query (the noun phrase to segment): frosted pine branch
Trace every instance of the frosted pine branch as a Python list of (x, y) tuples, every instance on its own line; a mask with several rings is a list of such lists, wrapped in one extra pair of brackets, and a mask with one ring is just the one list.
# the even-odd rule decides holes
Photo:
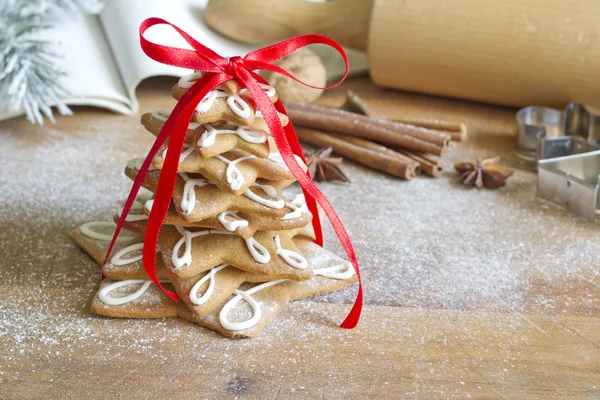
[(62, 115), (71, 115), (71, 111), (60, 99), (67, 94), (58, 81), (66, 74), (59, 65), (59, 56), (49, 51), (50, 43), (41, 39), (43, 30), (48, 29), (65, 17), (73, 16), (80, 12), (98, 12), (102, 6), (102, 0), (2, 0), (0, 6), (0, 108), (12, 111), (24, 109), (28, 120), (34, 123), (43, 124), (44, 116), (54, 123), (54, 118), (50, 104), (54, 104)]

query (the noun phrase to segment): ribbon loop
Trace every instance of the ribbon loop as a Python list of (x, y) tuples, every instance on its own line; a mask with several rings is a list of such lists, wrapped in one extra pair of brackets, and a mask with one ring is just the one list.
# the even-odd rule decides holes
[[(253, 51), (244, 57), (236, 56), (227, 59), (203, 45), (176, 26), (160, 18), (148, 18), (140, 24), (140, 43), (143, 50), (150, 58), (162, 63), (206, 72), (182, 96), (169, 116), (140, 168), (120, 217), (105, 260), (107, 260), (149, 168), (151, 161), (169, 137), (168, 148), (149, 218), (144, 240), (143, 253), (144, 266), (149, 278), (177, 302), (177, 295), (163, 288), (157, 277), (155, 262), (157, 242), (162, 224), (171, 203), (177, 177), (178, 163), (190, 120), (198, 104), (209, 92), (228, 80), (237, 79), (246, 87), (267, 124), (283, 160), (301, 186), (309, 209), (313, 216), (313, 225), (317, 243), (322, 245), (323, 239), (317, 204), (319, 204), (329, 219), (355, 270), (359, 284), (356, 300), (349, 314), (340, 326), (349, 329), (354, 328), (359, 321), (362, 308), (362, 285), (357, 259), (350, 239), (342, 223), (329, 202), (296, 160), (296, 156), (306, 161), (291, 122), (283, 128), (278, 113), (287, 114), (280, 100), (273, 104), (259, 84), (267, 82), (253, 70), (268, 70), (284, 75), (308, 87), (312, 87), (273, 63), (300, 48), (312, 44), (322, 44), (335, 48), (345, 61), (345, 74), (337, 83), (321, 89), (337, 87), (348, 74), (348, 60), (344, 51), (338, 43), (323, 35), (302, 35)], [(144, 38), (144, 32), (152, 26), (166, 24), (176, 30), (194, 50), (175, 48), (154, 43)]]

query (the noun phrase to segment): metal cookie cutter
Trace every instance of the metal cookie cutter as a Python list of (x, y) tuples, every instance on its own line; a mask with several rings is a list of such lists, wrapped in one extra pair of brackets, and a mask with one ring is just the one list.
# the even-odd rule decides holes
[(592, 152), (546, 159), (538, 161), (538, 197), (552, 202), (591, 221), (595, 221), (598, 210), (600, 183), (600, 149)]
[(521, 156), (526, 159), (537, 160), (538, 178), (538, 197), (554, 203), (591, 221), (595, 220), (599, 209), (600, 179), (600, 116), (592, 113), (582, 105), (577, 103), (569, 103), (563, 112), (550, 108), (535, 106), (524, 108), (517, 113), (518, 131), (517, 147)]
[[(543, 157), (542, 140), (551, 139), (565, 136), (578, 138), (577, 142), (586, 142), (597, 146), (600, 142), (600, 114), (595, 114), (579, 103), (570, 102), (563, 112), (552, 108), (539, 106), (532, 106), (521, 109), (517, 112), (516, 117), (518, 127), (517, 142), (517, 150), (520, 156), (527, 160), (534, 161), (548, 157)], [(582, 146), (577, 145), (570, 148), (576, 152), (567, 154), (580, 154)]]

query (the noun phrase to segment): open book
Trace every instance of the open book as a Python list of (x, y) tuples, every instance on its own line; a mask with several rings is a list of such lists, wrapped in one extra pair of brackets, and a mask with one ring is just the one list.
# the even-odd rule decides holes
[[(230, 41), (212, 30), (203, 23), (202, 14), (208, 0), (107, 0), (103, 11), (98, 15), (82, 16), (75, 20), (67, 19), (57, 27), (45, 32), (44, 37), (57, 47), (52, 50), (59, 55), (66, 74), (61, 83), (71, 96), (62, 100), (69, 105), (89, 105), (101, 107), (125, 114), (134, 114), (139, 110), (135, 95), (136, 86), (144, 79), (154, 76), (169, 76), (180, 77), (192, 71), (159, 63), (145, 55), (139, 45), (139, 24), (148, 17), (160, 17), (176, 25), (222, 56), (244, 55), (257, 47)], [(154, 42), (175, 47), (191, 48), (182, 37), (166, 24), (152, 28), (145, 33), (145, 37)], [(7, 119), (24, 113), (0, 110), (0, 120)], [(339, 75), (341, 66), (336, 59), (337, 65), (326, 66), (330, 75)], [(326, 64), (334, 60), (325, 53), (323, 59)]]

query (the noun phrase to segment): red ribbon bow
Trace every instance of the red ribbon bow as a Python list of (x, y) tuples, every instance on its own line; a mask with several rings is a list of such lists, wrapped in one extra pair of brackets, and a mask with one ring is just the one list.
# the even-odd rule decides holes
[[(245, 86), (261, 112), (285, 163), (302, 187), (307, 205), (313, 216), (312, 221), (317, 243), (322, 246), (323, 238), (318, 212), (317, 203), (321, 206), (330, 221), (354, 268), (359, 282), (358, 294), (350, 312), (340, 326), (351, 330), (358, 324), (362, 308), (362, 286), (357, 259), (350, 239), (342, 223), (329, 202), (296, 160), (294, 154), (306, 161), (291, 122), (283, 128), (277, 112), (287, 114), (280, 100), (274, 104), (258, 84), (267, 82), (253, 70), (270, 70), (284, 75), (304, 85), (317, 89), (328, 89), (338, 86), (348, 74), (348, 59), (342, 47), (330, 38), (316, 34), (298, 36), (252, 52), (243, 57), (236, 56), (229, 59), (223, 57), (198, 42), (178, 27), (160, 18), (148, 18), (141, 23), (139, 31), (141, 47), (150, 58), (162, 63), (185, 68), (205, 71), (204, 75), (189, 88), (180, 99), (166, 121), (143, 163), (137, 175), (120, 217), (106, 257), (107, 260), (151, 163), (164, 141), (169, 137), (168, 149), (149, 218), (143, 246), (143, 261), (148, 277), (174, 300), (178, 300), (177, 295), (165, 289), (157, 279), (155, 261), (157, 241), (161, 227), (171, 202), (176, 182), (179, 158), (190, 121), (197, 105), (210, 91), (228, 80), (237, 79)], [(346, 67), (344, 77), (338, 82), (326, 88), (315, 87), (302, 82), (285, 70), (272, 63), (309, 44), (323, 44), (335, 48), (344, 59)], [(162, 24), (171, 25), (195, 50), (169, 47), (150, 42), (142, 36), (149, 27)]]

